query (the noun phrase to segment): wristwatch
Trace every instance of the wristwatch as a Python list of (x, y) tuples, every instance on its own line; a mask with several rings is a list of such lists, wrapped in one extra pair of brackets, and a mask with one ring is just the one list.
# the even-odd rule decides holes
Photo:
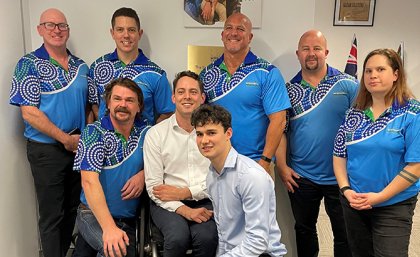
[(261, 160), (263, 160), (269, 163), (271, 163), (272, 159), (267, 157), (263, 155), (261, 156)]
[(346, 190), (350, 190), (352, 188), (349, 186), (344, 186), (339, 189), (341, 195), (344, 195), (344, 193)]

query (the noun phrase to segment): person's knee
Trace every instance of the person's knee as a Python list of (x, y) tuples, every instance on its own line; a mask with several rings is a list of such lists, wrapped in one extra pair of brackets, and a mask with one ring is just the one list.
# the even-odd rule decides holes
[(166, 250), (173, 249), (179, 249), (179, 250), (183, 249), (187, 250), (190, 245), (190, 236), (189, 232), (181, 232), (179, 231), (178, 233), (164, 234), (164, 245)]
[(209, 231), (207, 233), (205, 232), (198, 233), (194, 234), (192, 234), (192, 241), (193, 245), (204, 247), (207, 249), (215, 249), (218, 243), (218, 238), (217, 233), (215, 230), (213, 233)]

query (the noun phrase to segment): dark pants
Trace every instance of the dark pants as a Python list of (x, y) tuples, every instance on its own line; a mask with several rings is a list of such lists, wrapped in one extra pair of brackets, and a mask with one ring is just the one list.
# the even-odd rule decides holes
[(296, 223), (295, 227), (298, 257), (314, 257), (318, 256), (319, 250), (319, 245), (316, 226), (321, 201), (324, 197), (325, 208), (330, 220), (334, 237), (334, 257), (347, 257), (351, 256), (350, 250), (348, 245), (342, 209), (339, 199), (339, 189), (337, 185), (319, 185), (305, 178), (301, 178), (296, 180), (299, 186), (294, 193), (289, 193), (292, 209)]
[(39, 216), (38, 224), (43, 252), (44, 257), (61, 257), (65, 256), (70, 246), (81, 190), (81, 185), (80, 174), (72, 169), (75, 155), (65, 150), (63, 146), (59, 144), (46, 144), (29, 141), (27, 143), (27, 155), (34, 180), (35, 188), (38, 202)]
[(339, 197), (343, 206), (344, 216), (346, 222), (349, 244), (354, 257), (407, 257), (412, 225), (412, 219), (417, 200), (417, 195), (399, 203), (393, 205), (382, 207), (376, 207), (369, 210), (358, 211), (350, 207), (349, 203), (345, 197)]
[(97, 251), (89, 245), (83, 237), (81, 233), (79, 233), (77, 239), (74, 251), (72, 257), (96, 257), (98, 253), (98, 251)]
[[(186, 251), (192, 246), (193, 254), (194, 257), (214, 257), (216, 252), (218, 242), (217, 229), (213, 218), (203, 223), (197, 223), (193, 221), (188, 221), (182, 216), (174, 212), (167, 211), (167, 210), (157, 206), (152, 200), (151, 202), (151, 216), (155, 224), (163, 234), (164, 238), (164, 257), (181, 257), (186, 255)], [(210, 200), (206, 199), (207, 200), (195, 201), (183, 201), (188, 207), (195, 208), (204, 207), (211, 210), (213, 209)]]

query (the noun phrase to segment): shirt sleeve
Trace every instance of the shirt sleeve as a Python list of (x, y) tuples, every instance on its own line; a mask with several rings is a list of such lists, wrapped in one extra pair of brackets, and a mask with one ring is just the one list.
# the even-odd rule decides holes
[(198, 201), (203, 199), (208, 198), (208, 196), (206, 188), (206, 182), (204, 179), (200, 184), (188, 187), (191, 193), (192, 197), (192, 199)]
[(359, 88), (359, 84), (358, 81), (350, 80), (347, 83), (348, 88), (349, 98), (350, 107), (354, 105), (353, 104), (357, 96)]
[(88, 102), (93, 105), (94, 104), (99, 105), (99, 99), (97, 85), (95, 84), (94, 75), (95, 63), (93, 63), (90, 68), (89, 70), (88, 81)]
[(168, 80), (165, 72), (163, 72), (158, 78), (156, 81), (154, 90), (153, 95), (155, 110), (158, 113), (156, 114), (173, 113), (175, 109), (175, 107), (171, 99), (172, 95), (172, 90)]
[(259, 171), (255, 172), (251, 171), (241, 178), (240, 184), (237, 189), (242, 201), (242, 205), (245, 215), (245, 236), (239, 245), (235, 247), (230, 251), (222, 255), (221, 257), (234, 257), (253, 256), (257, 257), (263, 253), (268, 249), (268, 242), (270, 227), (270, 220), (267, 218), (270, 217), (270, 202), (274, 201), (273, 196), (275, 199), (274, 190), (274, 186), (269, 176), (262, 175)]
[(41, 95), (41, 85), (38, 73), (33, 60), (26, 56), (20, 59), (16, 66), (12, 80), (12, 84), (10, 94), (10, 104), (18, 106), (33, 106), (38, 107), (40, 103)]
[(406, 151), (405, 156), (405, 162), (409, 163), (414, 162), (420, 162), (420, 146), (419, 148), (420, 142), (420, 112), (419, 112), (415, 114), (410, 114), (408, 115), (413, 115), (413, 118), (408, 126), (407, 125), (405, 136)]
[(266, 114), (269, 115), (273, 113), (285, 110), (291, 107), (289, 97), (286, 89), (285, 82), (281, 73), (279, 69), (274, 66), (269, 70), (268, 76), (266, 80), (262, 86), (262, 90), (263, 106)]
[(147, 132), (143, 147), (144, 161), (144, 165), (145, 177), (146, 189), (150, 198), (159, 206), (169, 211), (173, 212), (181, 206), (184, 204), (179, 201), (162, 201), (153, 195), (153, 186), (163, 185), (164, 168), (163, 161), (162, 163), (161, 149), (159, 141), (160, 135), (153, 127)]
[(74, 161), (73, 170), (79, 171), (83, 170), (87, 171), (91, 171), (101, 173), (104, 161), (105, 144), (103, 142), (103, 138), (101, 133), (96, 129), (95, 124), (90, 124), (82, 131), (78, 145), (77, 153)]

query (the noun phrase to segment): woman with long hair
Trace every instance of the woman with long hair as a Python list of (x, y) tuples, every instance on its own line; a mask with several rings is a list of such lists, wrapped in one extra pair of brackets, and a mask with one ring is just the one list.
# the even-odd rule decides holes
[(369, 53), (364, 62), (359, 92), (354, 107), (349, 109), (335, 139), (334, 152), (334, 171), (340, 188), (341, 198), (349, 243), (353, 257), (370, 256), (397, 256), (401, 257), (408, 256), (408, 248), (412, 225), (412, 219), (420, 186), (419, 178), (420, 174), (420, 102), (416, 100), (407, 85), (406, 77), (400, 57), (393, 49), (378, 49)]

